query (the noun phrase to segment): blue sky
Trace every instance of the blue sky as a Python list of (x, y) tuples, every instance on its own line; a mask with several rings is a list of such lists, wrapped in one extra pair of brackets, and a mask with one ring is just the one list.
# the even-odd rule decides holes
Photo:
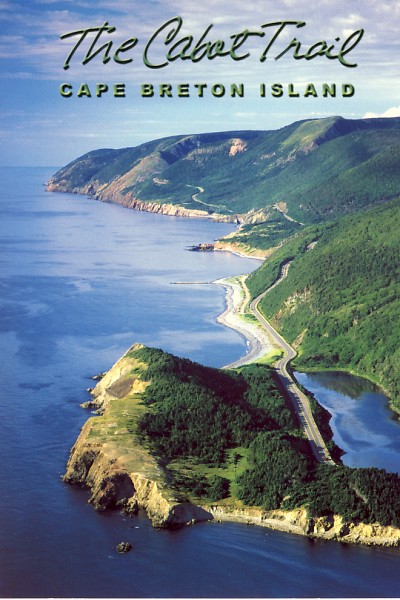
[[(386, 115), (400, 116), (400, 41), (399, 36), (400, 0), (322, 0), (312, 3), (308, 0), (265, 0), (256, 2), (240, 0), (64, 0), (0, 0), (0, 70), (1, 84), (0, 107), (0, 165), (60, 166), (95, 148), (133, 146), (149, 140), (170, 135), (223, 130), (254, 129), (275, 129), (297, 120), (338, 114), (350, 118)], [(182, 26), (173, 41), (192, 34), (195, 44), (209, 25), (213, 25), (205, 41), (223, 40), (227, 46), (232, 36), (246, 30), (266, 32), (264, 37), (253, 35), (237, 53), (250, 53), (246, 59), (238, 61), (223, 57), (195, 62), (178, 59), (159, 69), (151, 69), (143, 63), (144, 50), (149, 40), (164, 23), (177, 16), (182, 16)], [(96, 48), (109, 41), (113, 41), (113, 52), (126, 39), (137, 38), (136, 46), (119, 57), (133, 58), (132, 62), (120, 65), (113, 61), (103, 64), (99, 54), (84, 66), (82, 62), (89, 45), (85, 39), (72, 58), (68, 71), (62, 68), (79, 36), (60, 40), (61, 35), (82, 29), (99, 27), (106, 21), (116, 30), (104, 35)], [(308, 60), (295, 60), (291, 50), (278, 60), (274, 60), (294, 36), (302, 43), (302, 52), (322, 39), (338, 48), (351, 33), (362, 28), (365, 32), (361, 40), (347, 56), (348, 61), (357, 63), (357, 67), (349, 68), (323, 56)], [(285, 21), (305, 21), (305, 27), (286, 26), (275, 42), (265, 62), (258, 60), (276, 27), (261, 28), (262, 24)], [(151, 45), (150, 60), (163, 62), (169, 46), (163, 42), (172, 25)], [(107, 84), (111, 90), (116, 83), (125, 83), (125, 97), (114, 98), (111, 91), (98, 98), (94, 95), (96, 83)], [(337, 84), (338, 94), (336, 98), (320, 96), (322, 83)], [(351, 83), (355, 89), (354, 97), (342, 98), (340, 92), (342, 83)], [(243, 84), (244, 97), (230, 98), (230, 84)], [(171, 84), (173, 97), (159, 98), (159, 83)], [(227, 92), (224, 97), (214, 97), (209, 89), (217, 83), (225, 86)], [(281, 83), (285, 94), (279, 98), (271, 97), (270, 86), (274, 83)], [(314, 83), (318, 97), (302, 97), (306, 83)], [(141, 84), (154, 85), (155, 94), (152, 98), (141, 96)], [(72, 97), (62, 97), (58, 89), (63, 82), (72, 86)], [(189, 84), (189, 97), (177, 97), (177, 84)], [(93, 97), (78, 97), (77, 92), (82, 83), (87, 84)], [(203, 98), (198, 98), (195, 83), (207, 83)], [(287, 97), (287, 87), (290, 82), (301, 97)], [(260, 83), (266, 84), (266, 98), (259, 97)]]

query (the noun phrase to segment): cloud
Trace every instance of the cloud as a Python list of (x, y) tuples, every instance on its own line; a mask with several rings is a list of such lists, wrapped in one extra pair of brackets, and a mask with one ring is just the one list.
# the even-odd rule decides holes
[(392, 107), (386, 110), (384, 113), (380, 114), (372, 112), (368, 112), (363, 115), (363, 118), (378, 118), (382, 117), (385, 118), (396, 117), (400, 117), (400, 106), (396, 106), (398, 107)]
[[(392, 30), (393, 20), (387, 12), (385, 19), (381, 18), (381, 5), (373, 1), (362, 5), (358, 12), (345, 10), (343, 1), (343, 9), (327, 0), (320, 0), (317, 7), (310, 7), (308, 0), (283, 0), (279, 2), (243, 3), (238, 0), (165, 0), (149, 0), (145, 3), (134, 0), (99, 0), (92, 2), (85, 0), (35, 0), (18, 14), (11, 10), (10, 2), (0, 0), (0, 18), (7, 23), (8, 35), (23, 37), (23, 41), (10, 45), (6, 37), (0, 47), (2, 54), (10, 63), (18, 60), (26, 62), (38, 76), (55, 77), (60, 70), (60, 60), (72, 43), (62, 44), (59, 40), (60, 34), (87, 26), (97, 26), (107, 19), (115, 25), (122, 39), (135, 34), (142, 44), (156, 28), (167, 19), (177, 15), (183, 15), (185, 32), (198, 37), (210, 23), (214, 25), (212, 35), (229, 40), (229, 36), (246, 28), (259, 28), (262, 24), (284, 19), (303, 19), (308, 25), (299, 31), (284, 31), (289, 38), (296, 34), (306, 44), (314, 43), (318, 39), (335, 38), (346, 30), (346, 34), (366, 23), (368, 27), (368, 35), (357, 50), (357, 54), (371, 65), (372, 59), (370, 55), (365, 57), (366, 44), (375, 38), (374, 49), (375, 61), (381, 59), (393, 50), (393, 45), (397, 40), (397, 31)], [(97, 63), (93, 62), (85, 68), (85, 73), (93, 68), (97, 76)], [(257, 45), (258, 52), (263, 49), (262, 40), (249, 40)], [(377, 50), (384, 41), (388, 45), (386, 49)], [(397, 4), (392, 0), (388, 0), (384, 5)], [(265, 41), (270, 33), (267, 29)]]

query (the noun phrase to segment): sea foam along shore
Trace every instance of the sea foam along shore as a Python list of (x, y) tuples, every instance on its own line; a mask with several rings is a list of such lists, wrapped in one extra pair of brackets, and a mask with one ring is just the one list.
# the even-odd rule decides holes
[(235, 330), (245, 338), (249, 347), (247, 352), (244, 356), (224, 367), (233, 368), (249, 364), (258, 360), (272, 351), (279, 351), (276, 345), (268, 334), (252, 316), (247, 309), (250, 301), (250, 297), (245, 283), (246, 275), (234, 278), (215, 280), (215, 284), (225, 287), (226, 291), (226, 310), (218, 317), (217, 321), (226, 326)]

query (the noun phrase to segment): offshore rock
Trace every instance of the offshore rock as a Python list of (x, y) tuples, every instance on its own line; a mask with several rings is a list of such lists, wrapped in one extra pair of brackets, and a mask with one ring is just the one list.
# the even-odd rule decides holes
[(117, 544), (116, 549), (119, 553), (125, 553), (129, 552), (132, 548), (132, 545), (128, 542), (119, 542), (121, 543)]

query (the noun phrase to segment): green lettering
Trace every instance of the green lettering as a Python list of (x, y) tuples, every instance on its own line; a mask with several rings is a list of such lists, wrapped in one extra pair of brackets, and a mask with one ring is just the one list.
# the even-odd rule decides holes
[(142, 84), (141, 87), (141, 96), (144, 97), (153, 97), (154, 95), (154, 89), (152, 84)]
[(271, 95), (274, 97), (282, 97), (283, 95), (283, 85), (281, 84), (276, 83), (271, 85)]
[(114, 97), (118, 98), (123, 97), (125, 97), (125, 84), (123, 83), (116, 83), (118, 84), (114, 84)]
[(314, 85), (310, 83), (311, 84), (307, 84), (305, 89), (304, 96), (305, 97), (313, 96), (314, 97), (318, 97), (318, 94), (316, 90)]
[(123, 53), (128, 51), (136, 46), (138, 42), (138, 38), (130, 38), (122, 43), (119, 47), (114, 54), (114, 61), (120, 64), (125, 64), (129, 63), (133, 61), (133, 57), (128, 58), (124, 59), (119, 58), (119, 53)]
[(214, 97), (223, 97), (225, 94), (225, 88), (223, 84), (214, 84), (211, 88), (211, 92)]
[(326, 83), (322, 85), (322, 93), (323, 97), (328, 97), (329, 94), (332, 97), (336, 97), (336, 84), (331, 84), (331, 86), (330, 87), (328, 83), (327, 85)]
[(65, 83), (60, 85), (60, 94), (64, 97), (71, 97), (73, 94), (72, 90), (73, 88), (71, 84)]
[(108, 91), (108, 85), (103, 83), (99, 83), (101, 84), (97, 84), (96, 89), (96, 95), (97, 97), (101, 97), (103, 93), (109, 92)]
[(353, 85), (351, 84), (343, 84), (342, 87), (342, 96), (345, 97), (350, 97), (354, 96), (355, 92), (355, 89)]
[(178, 97), (189, 97), (189, 84), (179, 84), (178, 87)]
[(338, 56), (339, 62), (343, 65), (347, 67), (353, 68), (357, 66), (357, 63), (351, 64), (346, 62), (346, 61), (343, 57), (353, 50), (358, 44), (361, 40), (364, 34), (364, 29), (359, 29), (351, 34), (347, 40), (345, 41), (340, 50)]
[(89, 97), (91, 97), (91, 93), (89, 88), (87, 84), (83, 83), (80, 87), (77, 93), (77, 96), (80, 97), (84, 96)]
[(159, 91), (160, 89), (160, 97), (173, 97), (172, 90), (172, 85), (170, 84), (160, 84)]

